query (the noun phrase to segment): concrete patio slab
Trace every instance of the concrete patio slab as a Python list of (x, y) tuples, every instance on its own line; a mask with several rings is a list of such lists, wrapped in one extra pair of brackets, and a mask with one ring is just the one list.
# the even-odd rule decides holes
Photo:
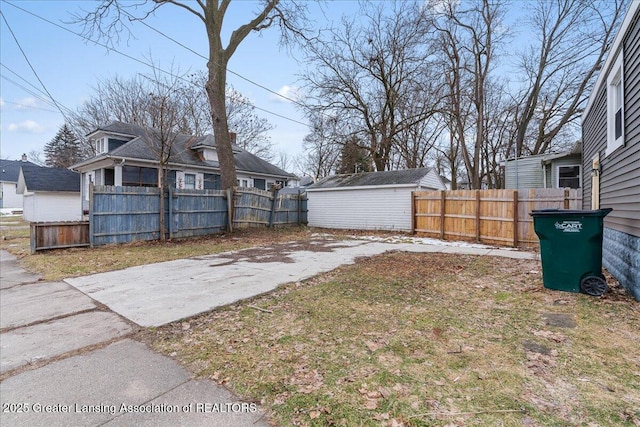
[(32, 323), (96, 308), (94, 302), (88, 297), (66, 283), (60, 282), (40, 282), (32, 284), (17, 286), (7, 289), (0, 290), (0, 329), (10, 328), (27, 325)]
[(130, 325), (114, 314), (109, 312), (93, 311), (30, 326), (16, 329), (0, 334), (0, 372), (5, 372), (37, 361), (49, 359), (69, 352), (106, 341), (129, 333), (133, 330)]
[[(359, 240), (316, 239), (308, 242), (294, 242), (231, 252), (147, 265), (65, 280), (70, 284), (130, 320), (144, 327), (158, 326), (209, 311), (215, 308), (271, 291), (281, 284), (307, 279), (318, 274), (330, 271), (340, 266), (354, 263), (357, 258), (373, 256), (389, 251), (461, 253), (486, 256), (496, 249), (489, 247), (483, 248), (461, 246), (381, 243)], [(497, 256), (530, 258), (532, 254), (515, 251), (496, 252)]]
[(301, 250), (275, 254), (275, 249), (271, 256), (282, 260), (275, 262), (265, 262), (263, 253), (255, 254), (252, 249), (211, 256), (153, 264), (65, 280), (70, 284), (130, 320), (142, 326), (158, 326), (211, 310), (218, 307), (273, 290), (281, 284), (305, 279), (320, 273), (330, 271), (341, 265), (353, 263), (356, 258), (380, 254), (394, 247), (390, 244), (372, 243), (357, 241), (343, 242), (333, 242), (329, 251), (325, 245), (321, 251)]

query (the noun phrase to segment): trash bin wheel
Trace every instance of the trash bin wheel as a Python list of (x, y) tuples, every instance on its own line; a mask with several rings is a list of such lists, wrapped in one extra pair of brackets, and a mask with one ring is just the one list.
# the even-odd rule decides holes
[(583, 278), (580, 284), (580, 289), (586, 294), (593, 296), (601, 296), (609, 290), (608, 286), (603, 278), (596, 276), (588, 276)]

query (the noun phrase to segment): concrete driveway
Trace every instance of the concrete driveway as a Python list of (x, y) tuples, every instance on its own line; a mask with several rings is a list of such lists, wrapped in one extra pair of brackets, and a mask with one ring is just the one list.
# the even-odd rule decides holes
[(428, 252), (441, 252), (504, 256), (516, 258), (531, 258), (537, 256), (532, 253), (497, 249), (478, 245), (448, 245), (409, 243), (390, 243), (362, 240), (339, 240), (329, 237), (317, 237), (311, 240), (285, 243), (221, 254), (152, 264), (65, 280), (70, 284), (124, 317), (144, 327), (158, 326), (209, 311), (215, 308), (273, 290), (281, 284), (303, 280), (321, 273), (330, 271), (342, 265), (351, 264), (359, 257), (367, 257), (391, 251)]

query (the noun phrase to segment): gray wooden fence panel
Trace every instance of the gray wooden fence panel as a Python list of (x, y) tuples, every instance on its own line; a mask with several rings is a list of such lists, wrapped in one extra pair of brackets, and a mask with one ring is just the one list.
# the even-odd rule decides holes
[(131, 187), (95, 186), (93, 190), (93, 197), (92, 210), (90, 216), (92, 224), (91, 230), (92, 234), (91, 238), (93, 246), (115, 243), (125, 243), (144, 240), (155, 240), (160, 237), (159, 228), (159, 214), (160, 204), (159, 189), (150, 187)]
[(273, 197), (271, 192), (266, 191), (253, 188), (236, 188), (234, 202), (234, 227), (268, 226), (270, 221)]
[(228, 220), (226, 197), (225, 192), (213, 190), (176, 190), (172, 191), (171, 208), (172, 226), (171, 237), (176, 238), (191, 237), (218, 233), (222, 231), (226, 228)]
[[(91, 193), (90, 226), (90, 238), (92, 246), (148, 240), (156, 240), (160, 238), (160, 189), (150, 187), (132, 187), (94, 186)], [(213, 234), (226, 230), (228, 225), (228, 216), (226, 192), (213, 190), (171, 190), (165, 193), (165, 236), (169, 238), (182, 238)], [(261, 226), (306, 223), (306, 196), (300, 202), (297, 195), (288, 195), (276, 196), (275, 207), (273, 193), (251, 188), (237, 188), (234, 194), (234, 226)]]

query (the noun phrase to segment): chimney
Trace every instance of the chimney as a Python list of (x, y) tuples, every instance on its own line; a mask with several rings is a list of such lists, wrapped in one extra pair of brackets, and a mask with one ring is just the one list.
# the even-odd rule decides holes
[(235, 132), (231, 132), (229, 133), (231, 144), (235, 145), (236, 144), (237, 134)]
[(21, 157), (21, 161), (23, 162), (27, 162), (27, 156), (24, 152)]

